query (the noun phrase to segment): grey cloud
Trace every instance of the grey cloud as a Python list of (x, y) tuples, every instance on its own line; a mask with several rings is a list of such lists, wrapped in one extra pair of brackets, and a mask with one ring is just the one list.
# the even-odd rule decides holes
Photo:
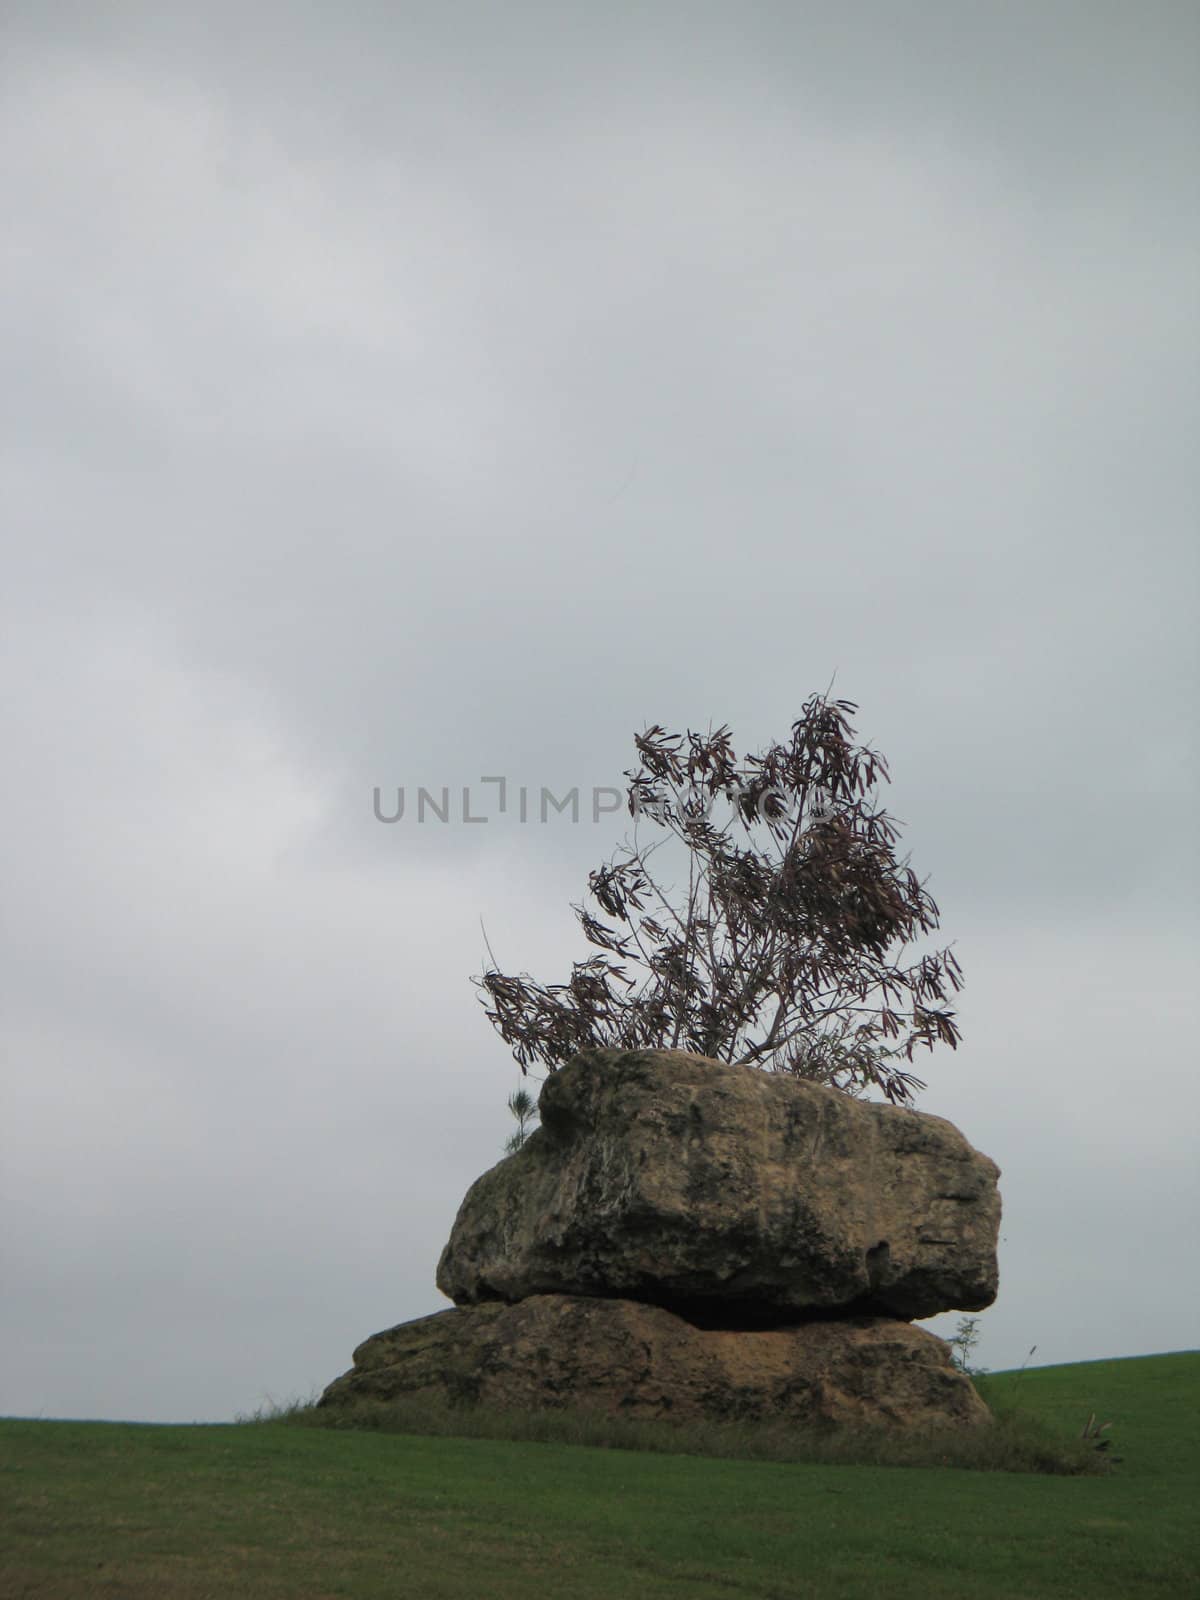
[[(503, 961), (554, 979), (578, 950), (568, 905), (625, 825), (383, 827), (371, 818), (372, 787), (475, 784), (487, 772), (556, 791), (619, 783), (637, 728), (729, 722), (745, 750), (779, 736), (831, 675), (896, 778), (884, 793), (967, 970), (960, 1058), (930, 1060), (925, 1108), (953, 1116), (1008, 1172), (1005, 1283), (983, 1359), (1017, 1362), (1034, 1339), (1059, 1359), (1194, 1342), (1195, 1303), (1161, 1290), (1189, 1208), (1180, 1052), (1195, 926), (1196, 251), (1192, 7), (930, 5), (823, 12), (797, 7), (579, 8), (88, 8), (50, 35), (42, 8), (9, 7), (0, 148), (9, 247), (0, 266), (9, 692), (2, 708), (12, 823), (1, 846), (7, 910), (4, 1204), (20, 1225), (4, 1243), (12, 1349), (0, 1406), (20, 1411), (226, 1416), (272, 1382), (308, 1391), (373, 1327), (437, 1307), (432, 1268), (459, 1194), (500, 1149), (513, 1067), (466, 984), (482, 958), (481, 915)], [(1135, 1309), (1102, 1314), (1104, 1265), (1138, 1230), (1150, 1237)], [(131, 1338), (160, 1352), (141, 1389), (116, 1355)], [(1054, 1304), (1055, 1262), (1072, 1249), (1074, 1287)]]

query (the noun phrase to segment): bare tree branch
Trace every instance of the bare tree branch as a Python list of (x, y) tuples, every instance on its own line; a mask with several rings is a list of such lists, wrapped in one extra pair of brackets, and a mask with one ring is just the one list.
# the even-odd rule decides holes
[[(586, 939), (601, 952), (574, 964), (569, 982), (547, 986), (499, 971), (489, 943), (490, 966), (476, 982), (487, 1013), (524, 1071), (536, 1060), (552, 1070), (586, 1047), (683, 1047), (723, 1060), (804, 1076), (858, 1095), (876, 1089), (897, 1104), (910, 1104), (922, 1081), (899, 1067), (918, 1046), (957, 1046), (961, 1035), (946, 999), (961, 988), (961, 969), (949, 947), (902, 966), (893, 957), (938, 925), (938, 907), (905, 859), (896, 860), (896, 821), (869, 803), (878, 780), (891, 781), (883, 756), (851, 742), (853, 702), (813, 696), (785, 742), (738, 762), (728, 728), (680, 737), (654, 725), (634, 739), (641, 765), (626, 774), (633, 835), (611, 861), (589, 875), (588, 893), (607, 922), (581, 904), (573, 907)], [(688, 882), (682, 908), (651, 872), (649, 858), (672, 838), (688, 851)], [(643, 816), (664, 835), (646, 847), (637, 836)], [(710, 815), (718, 800), (731, 805), (730, 818), (716, 827)], [(735, 825), (747, 843), (734, 842)]]

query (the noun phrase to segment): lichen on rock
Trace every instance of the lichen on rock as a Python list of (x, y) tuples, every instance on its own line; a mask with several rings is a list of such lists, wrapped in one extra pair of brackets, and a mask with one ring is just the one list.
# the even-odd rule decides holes
[(778, 1321), (844, 1309), (918, 1319), (951, 1309), (982, 1310), (997, 1291), (998, 1169), (942, 1117), (864, 1101), (810, 1082), (675, 1051), (594, 1051), (582, 1054), (545, 1080), (538, 1105), (542, 1125), (517, 1152), (477, 1179), (464, 1200), (436, 1272), (439, 1289), (460, 1306), (496, 1299), (515, 1302), (537, 1293), (617, 1295), (690, 1313), (719, 1308)]

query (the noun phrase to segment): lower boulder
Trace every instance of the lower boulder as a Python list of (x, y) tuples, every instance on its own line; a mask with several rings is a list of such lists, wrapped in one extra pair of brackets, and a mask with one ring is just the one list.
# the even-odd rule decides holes
[(644, 1420), (764, 1420), (919, 1428), (986, 1425), (991, 1415), (966, 1376), (954, 1369), (946, 1343), (907, 1322), (867, 1315), (746, 1331), (697, 1327), (666, 1309), (624, 1299), (542, 1294), (511, 1304), (492, 1302), (442, 1311), (377, 1334), (355, 1349), (353, 1368), (328, 1386), (318, 1404), (327, 1407), (425, 1394), (452, 1403), (477, 1403), (490, 1409), (581, 1408)]

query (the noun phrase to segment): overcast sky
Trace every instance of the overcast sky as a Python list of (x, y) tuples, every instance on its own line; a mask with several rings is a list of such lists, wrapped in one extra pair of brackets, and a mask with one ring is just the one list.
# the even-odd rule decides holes
[[(625, 833), (619, 817), (590, 818), (591, 788), (621, 784), (636, 730), (731, 724), (741, 751), (785, 735), (808, 695), (826, 688), (857, 703), (856, 733), (891, 762), (887, 802), (963, 967), (962, 1048), (919, 1055), (923, 1110), (950, 1117), (1002, 1167), (1001, 1287), (977, 1359), (996, 1368), (1200, 1346), (1195, 1022), (1197, 713), (1197, 9), (1190, 3), (574, 5), (20, 5), (3, 7), (0, 89), (4, 751), (1, 1413), (212, 1421), (322, 1389), (369, 1333), (445, 1307), (433, 1271), (464, 1191), (499, 1156), (518, 1072), (470, 988), (489, 937), (503, 966), (559, 981), (579, 950), (569, 905)], [(581, 821), (501, 818), (484, 774), (584, 797)], [(457, 821), (412, 817), (416, 785), (451, 788)], [(393, 826), (375, 821), (371, 792), (406, 785), (411, 809)], [(461, 822), (462, 785), (489, 822)]]

